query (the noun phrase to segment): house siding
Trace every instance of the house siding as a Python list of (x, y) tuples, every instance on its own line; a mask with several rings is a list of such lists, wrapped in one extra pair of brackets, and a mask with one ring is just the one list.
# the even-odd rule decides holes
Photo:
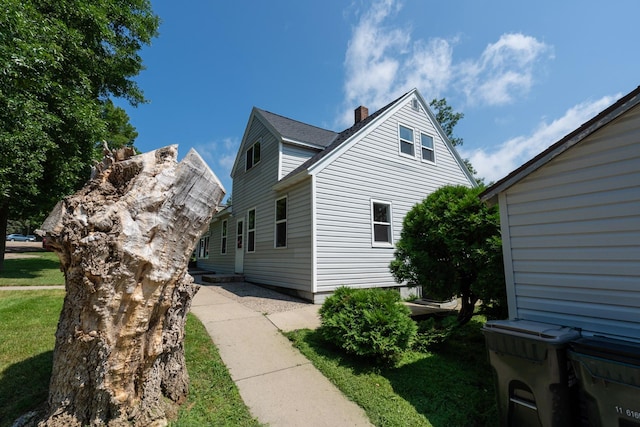
[(317, 153), (317, 150), (296, 146), (291, 144), (283, 143), (281, 153), (281, 165), (280, 178), (284, 177), (301, 165)]
[[(244, 253), (244, 274), (247, 281), (293, 289), (311, 293), (311, 231), (309, 226), (311, 218), (310, 184), (308, 180), (282, 193), (273, 190), (273, 186), (278, 180), (279, 140), (256, 118), (251, 124), (245, 139), (246, 146), (242, 147), (238, 155), (243, 156), (248, 146), (257, 140), (261, 140), (261, 162), (248, 171), (244, 171), (244, 167), (237, 167), (233, 177), (233, 236), (235, 237), (235, 224), (239, 217), (245, 219), (245, 252), (247, 246), (247, 231), (248, 227), (247, 214), (250, 209), (256, 209), (256, 220), (255, 251)], [(286, 248), (275, 248), (275, 200), (288, 195), (288, 215), (287, 219), (288, 237), (288, 244)], [(231, 256), (235, 258), (235, 248), (232, 247)]]
[(505, 256), (505, 266), (509, 295), (510, 317), (557, 324), (579, 328), (586, 334), (601, 334), (640, 341), (640, 261), (640, 108), (636, 107), (552, 160), (542, 167), (500, 194), (501, 216)]
[[(385, 287), (398, 286), (391, 274), (388, 266), (394, 256), (395, 247), (372, 247), (371, 212), (371, 200), (390, 203), (392, 207), (392, 232), (394, 244), (400, 237), (404, 216), (412, 207), (438, 188), (447, 184), (473, 185), (436, 130), (426, 113), (421, 108), (418, 112), (410, 106), (412, 102), (408, 102), (362, 139), (330, 163), (316, 175), (316, 249), (317, 271), (316, 287), (319, 293), (330, 292), (342, 285), (357, 287)], [(413, 159), (399, 154), (398, 123), (414, 128), (415, 155)], [(436, 164), (420, 161), (419, 131), (433, 136), (436, 158)]]
[[(218, 274), (230, 274), (234, 273), (234, 259), (235, 251), (234, 240), (235, 234), (234, 219), (229, 215), (224, 218), (216, 220), (210, 223), (209, 232), (209, 255), (208, 259), (198, 259), (197, 262), (198, 267), (204, 269), (212, 271)], [(225, 218), (228, 222), (227, 229), (227, 250), (226, 254), (221, 254), (222, 234), (222, 223)]]

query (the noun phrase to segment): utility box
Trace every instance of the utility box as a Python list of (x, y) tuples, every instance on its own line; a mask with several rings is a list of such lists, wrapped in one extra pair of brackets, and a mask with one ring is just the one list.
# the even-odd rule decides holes
[(582, 338), (570, 344), (568, 353), (575, 370), (580, 388), (580, 415), (583, 426), (612, 427), (640, 427), (640, 344), (600, 337), (591, 338)]
[(569, 342), (580, 337), (579, 332), (570, 328), (523, 320), (488, 321), (483, 328), (490, 363), (495, 371), (497, 382), (496, 388), (501, 427), (563, 427), (575, 425), (577, 409), (577, 386), (567, 355), (567, 346)]

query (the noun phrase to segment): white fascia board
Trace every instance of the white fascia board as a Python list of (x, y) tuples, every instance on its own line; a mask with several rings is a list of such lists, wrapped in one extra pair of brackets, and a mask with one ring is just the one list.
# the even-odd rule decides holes
[(478, 183), (468, 169), (457, 151), (448, 138), (446, 134), (437, 120), (431, 109), (426, 101), (418, 91), (414, 90), (416, 97), (433, 124), (447, 148), (457, 162), (461, 170), (467, 177), (470, 183), (473, 187), (477, 187)]
[(324, 147), (319, 145), (313, 144), (306, 142), (295, 140), (289, 138), (285, 138), (283, 137), (281, 142), (285, 143), (306, 148), (314, 149), (320, 151), (327, 147)]
[[(241, 159), (245, 157), (241, 155), (243, 152), (243, 148), (247, 139), (249, 130), (253, 121), (254, 117), (260, 116), (257, 114), (256, 107), (253, 107), (251, 112), (240, 144), (236, 156), (230, 175), (232, 178), (236, 170)], [(264, 120), (260, 121), (264, 124)]]
[(310, 176), (308, 170), (303, 170), (293, 176), (289, 177), (285, 180), (281, 180), (272, 186), (272, 189), (276, 191), (281, 191), (294, 185), (299, 183), (304, 180)]

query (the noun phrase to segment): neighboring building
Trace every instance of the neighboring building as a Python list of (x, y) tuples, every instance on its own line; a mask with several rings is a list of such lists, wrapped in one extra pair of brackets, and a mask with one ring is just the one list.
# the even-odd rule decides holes
[(232, 206), (217, 213), (203, 242), (198, 265), (218, 273), (243, 273), (247, 281), (278, 287), (317, 303), (321, 302), (339, 286), (368, 287), (398, 287), (388, 268), (394, 256), (394, 244), (399, 239), (403, 219), (408, 210), (438, 188), (447, 184), (476, 185), (472, 176), (436, 121), (423, 97), (414, 89), (369, 116), (366, 107), (355, 109), (355, 124), (339, 134), (255, 108), (251, 113), (231, 174), (233, 181)]
[(640, 341), (640, 91), (639, 87), (485, 191), (480, 197), (492, 204), (499, 203), (510, 318), (536, 321), (581, 329), (583, 335), (598, 335)]

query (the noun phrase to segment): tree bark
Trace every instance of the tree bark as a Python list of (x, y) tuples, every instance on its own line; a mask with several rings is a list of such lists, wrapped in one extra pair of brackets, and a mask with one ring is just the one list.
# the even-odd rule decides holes
[(183, 342), (186, 316), (198, 287), (187, 271), (188, 260), (201, 234), (207, 229), (215, 208), (224, 195), (224, 189), (213, 173), (193, 149), (181, 162), (177, 163), (177, 146), (171, 146), (133, 157), (124, 150), (113, 152), (106, 150), (105, 159), (94, 171), (93, 177), (82, 190), (60, 202), (45, 221), (39, 233), (45, 235), (59, 256), (65, 276), (66, 295), (57, 330), (52, 373), (46, 413), (39, 421), (40, 426), (162, 426), (176, 414), (177, 407), (188, 395), (188, 376), (185, 365)]

